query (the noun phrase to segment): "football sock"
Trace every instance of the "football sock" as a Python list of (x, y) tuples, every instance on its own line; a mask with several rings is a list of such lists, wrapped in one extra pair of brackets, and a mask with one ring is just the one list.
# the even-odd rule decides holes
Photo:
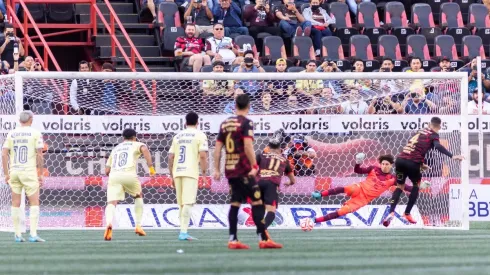
[(39, 206), (30, 206), (30, 235), (34, 237), (37, 236), (37, 229), (39, 220), (40, 208)]
[(190, 220), (191, 214), (192, 205), (186, 204), (183, 206), (182, 215), (180, 220), (181, 224), (180, 231), (182, 233), (187, 233), (188, 228)]
[(315, 223), (319, 223), (334, 219), (338, 218), (339, 216), (338, 212), (336, 211), (331, 213), (330, 213), (326, 215), (315, 219)]
[(398, 188), (396, 188), (392, 195), (392, 197), (390, 201), (390, 213), (396, 212), (395, 211), (396, 205), (397, 205), (401, 195), (402, 191), (402, 189)]
[(111, 204), (108, 204), (106, 207), (105, 211), (106, 225), (107, 226), (111, 224), (112, 224), (114, 214), (115, 210), (115, 205)]
[(406, 207), (405, 214), (410, 214), (412, 208), (415, 204), (417, 200), (419, 193), (419, 187), (415, 185), (414, 185), (411, 192), (409, 196), (409, 199)]
[(12, 217), (15, 234), (15, 235), (20, 237), (21, 236), (20, 219), (20, 208), (18, 207), (11, 207), (11, 215)]
[(265, 217), (265, 229), (266, 229), (272, 224), (275, 219), (275, 212), (270, 211), (268, 212), (267, 213)]
[(257, 228), (257, 233), (260, 239), (264, 241), (268, 240), (267, 236), (265, 233), (265, 222), (264, 224), (265, 207), (262, 205), (252, 205), (252, 212), (253, 220)]
[(229, 225), (229, 233), (230, 237), (229, 241), (234, 241), (238, 240), (237, 237), (237, 231), (238, 217), (239, 207), (235, 206), (232, 205), (230, 208), (228, 217)]
[(322, 191), (321, 193), (322, 197), (332, 195), (340, 194), (345, 192), (344, 189), (344, 187), (336, 187), (338, 188), (329, 189), (325, 191)]
[(141, 226), (143, 213), (143, 207), (144, 205), (143, 198), (136, 198), (134, 203), (135, 215), (135, 222), (136, 226)]

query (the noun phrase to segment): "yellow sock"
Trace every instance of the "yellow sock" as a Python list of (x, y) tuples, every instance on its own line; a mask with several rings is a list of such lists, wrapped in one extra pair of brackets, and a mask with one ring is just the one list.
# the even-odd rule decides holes
[(137, 227), (140, 226), (141, 226), (143, 213), (143, 209), (144, 203), (142, 198), (136, 198), (135, 201), (135, 222)]
[(191, 212), (192, 206), (187, 204), (183, 206), (182, 211), (182, 215), (180, 220), (181, 222), (181, 233), (187, 233), (188, 228), (191, 216)]
[(113, 218), (115, 210), (115, 206), (112, 204), (108, 204), (106, 207), (105, 211), (106, 225), (107, 226), (112, 225)]
[(18, 207), (11, 207), (11, 213), (14, 229), (15, 235), (20, 237), (21, 236), (20, 219), (20, 208)]
[(33, 237), (37, 236), (37, 232), (38, 224), (39, 220), (40, 208), (39, 206), (30, 206), (30, 235)]

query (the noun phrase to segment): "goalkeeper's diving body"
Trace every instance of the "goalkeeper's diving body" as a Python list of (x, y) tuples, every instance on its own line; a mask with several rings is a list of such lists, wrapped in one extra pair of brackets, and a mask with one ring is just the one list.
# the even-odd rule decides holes
[[(380, 167), (374, 166), (362, 167), (361, 165), (366, 156), (363, 152), (356, 155), (356, 164), (354, 168), (354, 172), (360, 174), (368, 174), (364, 181), (343, 187), (339, 187), (320, 192), (316, 191), (312, 193), (312, 197), (318, 200), (325, 196), (335, 195), (344, 193), (350, 197), (350, 198), (341, 208), (334, 212), (330, 213), (325, 216), (312, 219), (314, 223), (319, 223), (335, 219), (357, 210), (365, 206), (378, 197), (395, 184), (395, 177), (391, 172), (394, 161), (394, 157), (391, 155), (383, 155), (378, 158)], [(405, 186), (405, 191), (411, 191), (413, 187), (409, 186)]]
[(22, 190), (24, 189), (30, 205), (30, 233), (29, 242), (45, 242), (37, 234), (37, 230), (40, 212), (39, 190), (42, 185), (43, 179), (44, 162), (43, 155), (44, 142), (41, 133), (35, 129), (31, 127), (34, 114), (30, 111), (22, 111), (19, 116), (20, 127), (9, 132), (3, 145), (2, 156), (3, 171), (5, 176), (6, 183), (10, 185), (12, 198), (11, 214), (15, 233), (15, 242), (26, 242), (21, 233), (21, 210), (20, 206), (22, 198)]
[(390, 213), (383, 222), (384, 226), (388, 227), (394, 217), (395, 209), (405, 185), (406, 177), (410, 179), (413, 185), (413, 190), (411, 191), (404, 215), (404, 218), (410, 223), (415, 224), (416, 222), (410, 214), (411, 210), (417, 201), (419, 191), (419, 187), (422, 176), (421, 171), (429, 168), (424, 163), (427, 152), (431, 149), (436, 149), (441, 153), (455, 160), (462, 161), (464, 156), (454, 155), (440, 144), (438, 131), (441, 129), (441, 119), (438, 117), (432, 117), (428, 128), (421, 129), (411, 138), (398, 156), (395, 162), (395, 168), (397, 189), (393, 193), (390, 202)]
[(117, 202), (125, 199), (125, 192), (134, 197), (135, 225), (135, 233), (140, 236), (147, 236), (141, 226), (144, 206), (141, 184), (140, 184), (137, 173), (137, 160), (143, 154), (149, 168), (150, 177), (156, 174), (148, 147), (143, 143), (136, 141), (136, 131), (128, 128), (123, 131), (123, 142), (116, 146), (112, 151), (107, 161), (105, 171), (109, 177), (107, 189), (107, 199), (108, 203), (105, 210), (106, 228), (104, 235), (104, 240), (109, 241), (112, 239), (112, 224)]

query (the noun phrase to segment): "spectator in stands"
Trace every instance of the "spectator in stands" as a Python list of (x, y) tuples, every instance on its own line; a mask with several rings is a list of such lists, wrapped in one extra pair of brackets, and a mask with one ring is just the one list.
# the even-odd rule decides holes
[(410, 63), (410, 70), (405, 71), (407, 72), (424, 72), (424, 70), (422, 67), (422, 59), (419, 57), (412, 57), (409, 59)]
[(276, 16), (280, 21), (279, 25), (282, 31), (291, 37), (304, 35), (305, 36), (311, 36), (311, 22), (305, 20), (304, 16), (299, 12), (295, 5), (294, 0), (283, 0), (284, 5), (280, 6), (275, 13)]
[(279, 72), (283, 73), (286, 72), (287, 68), (287, 63), (286, 59), (282, 58), (280, 58), (276, 60), (276, 64), (275, 68), (276, 68), (275, 72)]
[[(265, 71), (261, 66), (258, 60), (254, 58), (254, 52), (250, 50), (244, 53), (243, 62), (237, 67), (235, 67), (233, 72), (246, 73), (264, 73)], [(239, 82), (240, 87), (246, 91), (249, 95), (254, 96), (261, 88), (261, 82), (254, 80), (244, 80)]]
[(402, 106), (406, 114), (427, 114), (434, 110), (435, 110), (436, 106), (433, 102), (425, 97), (424, 88), (423, 86), (416, 86), (411, 86), (409, 93), (407, 93), (403, 102), (402, 101)]
[[(278, 80), (274, 81), (269, 81), (267, 85), (269, 89), (273, 90), (274, 94), (281, 96), (286, 92), (286, 93), (291, 94), (294, 89), (295, 83), (294, 81), (290, 80)], [(278, 58), (280, 59), (276, 60), (275, 72), (285, 73), (287, 69), (287, 63), (286, 59), (282, 58)]]
[(266, 91), (261, 94), (261, 101), (262, 105), (261, 108), (261, 112), (265, 114), (271, 114), (271, 109), (272, 97), (270, 92), (268, 91)]
[[(304, 93), (302, 94), (309, 95), (320, 94), (323, 87), (323, 81), (321, 80), (297, 80), (296, 83), (296, 88), (299, 93)], [(317, 73), (316, 69), (317, 69), (316, 61), (314, 60), (309, 60), (306, 65), (306, 70), (302, 72), (311, 73)]]
[[(244, 94), (244, 92), (242, 89), (238, 88), (234, 90), (234, 98), (232, 101), (228, 102), (223, 111), (226, 114), (234, 114), (236, 109), (236, 105), (235, 101), (238, 96), (242, 94)], [(253, 113), (254, 112), (253, 107), (251, 104), (250, 108), (249, 113)]]
[(468, 73), (468, 98), (469, 100), (473, 100), (473, 96), (472, 94), (475, 89), (477, 89), (478, 85), (478, 74), (482, 75), (481, 76), (482, 82), (482, 88), (484, 95), (483, 99), (486, 101), (490, 101), (490, 93), (487, 91), (490, 91), (490, 75), (486, 75), (480, 72), (479, 74), (478, 70), (476, 57), (471, 62), (471, 67), (465, 71), (469, 72)]
[[(328, 73), (341, 72), (341, 71), (337, 66), (336, 62), (329, 60), (328, 60), (324, 62), (317, 68), (317, 72), (323, 72)], [(341, 85), (339, 81), (337, 80), (323, 80), (323, 86), (331, 88), (334, 93), (341, 93)]]
[(249, 32), (252, 37), (256, 39), (258, 34), (263, 32), (268, 33), (275, 36), (281, 36), (280, 28), (274, 26), (274, 22), (275, 18), (271, 10), (269, 3), (262, 0), (257, 0), (255, 6), (251, 5), (245, 6), (244, 13), (245, 22), (246, 21), (250, 22)]
[(478, 97), (482, 98), (482, 93), (479, 93), (477, 88), (473, 92), (473, 98), (468, 104), (468, 114), (478, 114), (479, 112), (478, 108), (482, 108), (482, 114), (490, 114), (490, 103), (486, 102), (487, 101), (482, 101), (482, 106), (479, 106), (478, 103), (479, 100)]
[[(287, 103), (287, 109), (291, 110), (282, 114), (296, 114), (296, 115), (301, 114), (305, 114), (307, 113), (304, 109), (300, 108), (303, 106), (308, 106), (309, 104), (308, 102), (312, 96), (298, 95), (292, 93), (288, 96)], [(301, 101), (301, 106), (299, 104)]]
[(241, 15), (242, 12), (238, 4), (237, 4), (231, 0), (221, 0), (221, 2), (213, 8), (213, 14), (215, 22), (221, 22), (225, 27), (225, 36), (248, 35), (249, 33), (247, 27), (243, 26)]
[[(85, 110), (80, 107), (78, 101), (78, 95), (83, 95), (84, 97), (88, 96), (89, 91), (90, 87), (90, 79), (86, 78), (84, 79), (73, 79), (70, 86), (70, 103), (72, 110), (74, 114), (86, 115), (90, 114), (89, 110)], [(84, 60), (79, 62), (79, 72), (90, 72), (90, 67), (88, 62)]]
[(439, 61), (439, 71), (444, 72), (453, 72), (454, 70), (454, 68), (451, 68), (451, 63), (449, 57), (445, 56), (443, 58), (442, 56), (440, 60)]
[(218, 23), (213, 26), (213, 37), (208, 38), (206, 41), (206, 53), (211, 57), (213, 62), (216, 60), (220, 60), (227, 64), (241, 64), (243, 61), (243, 57), (237, 57), (238, 52), (238, 48), (237, 46), (230, 37), (224, 37), (224, 27), (222, 23)]
[(330, 87), (326, 87), (322, 89), (322, 91), (319, 97), (314, 97), (312, 106), (316, 107), (317, 106), (321, 106), (321, 107), (314, 109), (312, 113), (315, 114), (337, 114), (339, 110), (339, 108), (338, 104), (340, 103), (338, 99), (334, 95), (333, 91)]
[[(94, 115), (110, 115), (114, 114), (117, 110), (117, 94), (116, 87), (113, 80), (103, 80), (103, 86), (101, 102), (101, 107), (94, 111)], [(112, 64), (107, 62), (102, 65), (102, 72), (114, 72), (115, 70)]]
[(156, 16), (156, 6), (157, 8), (160, 4), (161, 3), (165, 1), (163, 0), (143, 0), (143, 7), (146, 4), (151, 13), (155, 20)]
[(461, 95), (450, 92), (451, 93), (447, 93), (442, 96), (441, 105), (438, 109), (438, 114), (456, 114), (460, 113), (461, 104), (460, 103), (460, 96)]
[[(392, 94), (399, 93), (400, 91), (403, 87), (403, 82), (397, 79), (383, 79), (381, 80), (377, 79), (373, 81), (373, 86), (375, 90), (382, 91), (384, 95), (385, 94)], [(392, 72), (393, 68), (394, 68), (394, 64), (392, 59), (388, 57), (384, 57), (379, 72), (388, 72), (388, 73)], [(399, 100), (395, 100), (396, 103)], [(401, 100), (402, 102), (403, 98), (403, 96)]]
[(207, 6), (208, 1), (212, 2), (212, 0), (191, 0), (191, 3), (187, 9), (184, 14), (184, 18), (187, 20), (188, 17), (192, 18), (192, 22), (196, 27), (196, 31), (195, 35), (196, 37), (203, 33), (212, 33), (213, 26), (211, 24), (211, 20), (213, 20), (213, 14), (211, 9)]
[(301, 135), (293, 137), (293, 144), (290, 148), (286, 149), (284, 155), (286, 155), (291, 164), (294, 168), (294, 172), (296, 176), (313, 176), (315, 173), (315, 169), (314, 160), (317, 156), (316, 152), (313, 148), (309, 146), (305, 136)]
[(21, 57), (25, 54), (23, 46), (19, 38), (14, 35), (14, 29), (12, 25), (7, 23), (5, 26), (4, 33), (4, 37), (0, 39), (0, 59), (6, 61), (12, 66), (14, 62), (13, 57), (14, 49), (15, 47), (19, 48), (17, 49)]
[[(362, 87), (363, 90), (368, 90), (371, 88), (372, 82), (370, 79), (354, 79), (352, 80), (345, 80), (344, 83), (349, 89), (354, 88)], [(364, 72), (364, 62), (360, 59), (355, 59), (352, 65), (353, 65), (354, 69), (353, 72)]]
[(311, 34), (315, 51), (316, 56), (320, 56), (322, 45), (322, 38), (328, 36), (332, 36), (332, 33), (328, 26), (331, 24), (335, 24), (335, 18), (330, 17), (325, 9), (320, 6), (320, 0), (310, 0), (310, 7), (305, 8), (302, 14), (306, 21), (311, 22), (312, 25), (311, 30)]
[(27, 56), (26, 58), (25, 56), (24, 63), (23, 61), (20, 65), (21, 68), (19, 69), (22, 71), (31, 71), (33, 68), (34, 62), (34, 58), (31, 56)]
[(348, 5), (351, 12), (356, 16), (357, 16), (357, 10), (359, 3), (364, 2), (372, 2), (369, 0), (346, 0), (347, 4)]
[(397, 94), (393, 95), (387, 95), (383, 98), (376, 98), (372, 99), (368, 109), (368, 113), (371, 114), (399, 114), (403, 113), (403, 108), (399, 102), (399, 100), (400, 94)]
[(196, 30), (196, 26), (192, 24), (188, 24), (185, 29), (185, 36), (178, 37), (176, 40), (174, 48), (175, 48), (175, 55), (183, 57), (181, 72), (187, 66), (193, 66), (193, 72), (200, 72), (202, 65), (211, 65), (211, 60), (209, 56), (200, 54), (204, 51), (204, 45), (202, 39), (195, 37)]
[[(219, 81), (211, 80), (203, 80), (203, 87), (204, 95), (223, 96), (227, 97), (232, 95), (234, 91), (234, 80), (217, 80)], [(224, 73), (225, 62), (219, 60), (213, 62), (213, 73)]]
[(362, 100), (358, 89), (354, 88), (350, 90), (349, 99), (346, 101), (341, 103), (339, 110), (339, 113), (344, 114), (366, 114), (368, 110), (369, 105), (368, 107), (367, 103)]

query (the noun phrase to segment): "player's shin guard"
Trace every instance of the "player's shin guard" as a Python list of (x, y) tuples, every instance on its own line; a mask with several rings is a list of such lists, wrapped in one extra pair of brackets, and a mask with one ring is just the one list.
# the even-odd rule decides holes
[(180, 233), (187, 233), (188, 228), (190, 220), (191, 214), (192, 205), (186, 204), (185, 204), (182, 209), (182, 215), (180, 221)]
[(392, 195), (392, 197), (390, 201), (390, 213), (394, 213), (397, 205), (400, 199), (400, 197), (403, 191), (399, 188), (396, 188)]
[(144, 205), (143, 198), (136, 198), (134, 203), (135, 215), (135, 224), (138, 228), (139, 225), (140, 227), (142, 223), (143, 209)]
[(275, 219), (275, 212), (270, 211), (268, 212), (267, 213), (265, 217), (265, 229), (266, 229), (272, 224)]
[(112, 225), (113, 218), (115, 210), (115, 205), (111, 204), (108, 204), (106, 207), (105, 211), (106, 225), (107, 226)]
[(229, 233), (230, 237), (229, 241), (233, 241), (238, 240), (237, 237), (237, 231), (238, 217), (239, 207), (231, 205), (228, 216), (229, 226)]
[(265, 207), (262, 205), (253, 205), (252, 208), (252, 212), (253, 220), (257, 228), (257, 234), (259, 235), (260, 239), (265, 241), (269, 239), (268, 238), (265, 232), (265, 222), (264, 224)]
[(11, 207), (11, 213), (14, 229), (15, 235), (19, 237), (21, 236), (20, 216), (20, 212), (21, 212), (19, 207)]
[(30, 206), (30, 236), (32, 237), (36, 237), (37, 235), (37, 229), (39, 220), (40, 208), (39, 206)]
[(410, 214), (411, 211), (417, 200), (419, 193), (419, 187), (415, 185), (414, 185), (411, 192), (409, 196), (409, 199), (406, 207), (405, 214)]

